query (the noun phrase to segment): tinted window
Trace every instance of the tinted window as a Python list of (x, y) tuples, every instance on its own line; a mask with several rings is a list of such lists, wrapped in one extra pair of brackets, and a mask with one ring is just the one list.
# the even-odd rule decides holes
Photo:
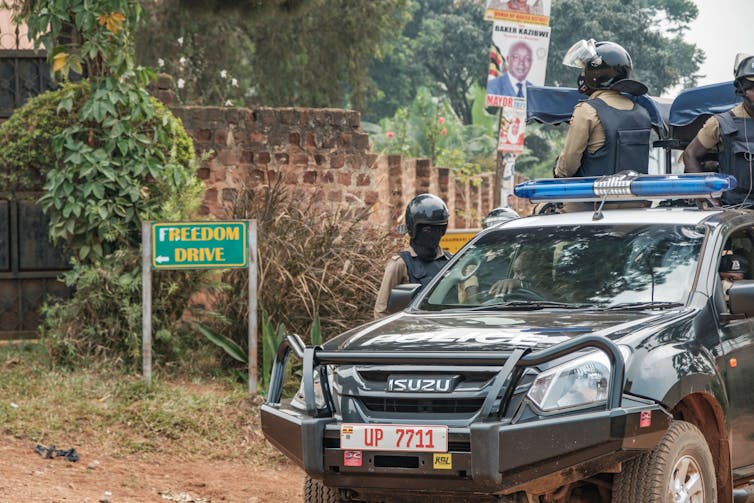
[[(548, 227), (533, 229), (499, 229), (483, 236), (461, 256), (425, 297), (420, 308), (434, 310), (446, 307), (473, 306), (498, 303), (505, 298), (518, 301), (544, 301), (605, 306), (638, 302), (672, 302), (685, 303), (692, 287), (705, 230), (702, 226), (650, 225), (590, 226)], [(509, 285), (509, 293), (495, 295), (489, 291), (496, 285)]]

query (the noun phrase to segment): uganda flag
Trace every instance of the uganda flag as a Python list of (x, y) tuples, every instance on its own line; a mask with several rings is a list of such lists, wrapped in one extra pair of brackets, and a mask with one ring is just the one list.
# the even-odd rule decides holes
[(501, 53), (500, 49), (493, 43), (490, 49), (490, 61), (488, 71), (488, 79), (492, 79), (497, 77), (504, 71), (504, 67), (505, 63), (504, 58)]

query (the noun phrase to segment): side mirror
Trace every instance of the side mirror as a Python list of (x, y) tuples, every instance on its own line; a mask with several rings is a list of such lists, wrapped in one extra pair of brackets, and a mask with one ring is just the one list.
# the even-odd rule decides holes
[(391, 289), (388, 301), (387, 312), (391, 314), (402, 310), (406, 308), (421, 288), (423, 286), (419, 284), (401, 284)]
[(754, 317), (754, 280), (743, 280), (734, 282), (728, 292), (731, 314), (738, 315), (742, 315), (748, 317)]

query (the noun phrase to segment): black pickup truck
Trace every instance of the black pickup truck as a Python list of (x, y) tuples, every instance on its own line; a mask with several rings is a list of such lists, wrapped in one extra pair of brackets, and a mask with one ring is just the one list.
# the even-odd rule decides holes
[[(732, 502), (735, 488), (746, 486), (754, 474), (754, 282), (750, 274), (724, 292), (717, 268), (724, 254), (737, 253), (754, 265), (754, 211), (689, 207), (659, 207), (603, 211), (598, 219), (590, 212), (536, 216), (510, 221), (479, 233), (405, 310), (340, 335), (317, 348), (306, 347), (293, 335), (279, 349), (267, 403), (262, 406), (262, 427), (267, 438), (308, 473), (305, 502), (497, 501), (502, 502)], [(299, 392), (290, 400), (280, 401), (283, 370), (291, 350), (303, 360), (303, 378)], [(459, 290), (473, 284), (476, 292), (459, 301)], [(735, 492), (738, 501), (748, 501), (746, 488)]]
[[(754, 320), (754, 211), (654, 201), (653, 207), (530, 216), (485, 229), (463, 248), (423, 291), (407, 285), (393, 293), (401, 312), (338, 335), (320, 347), (307, 347), (293, 334), (279, 347), (266, 404), (260, 410), (265, 437), (307, 472), (304, 501), (308, 503), (375, 502), (622, 503), (754, 503)], [(729, 87), (721, 94), (702, 89), (703, 100), (687, 99), (676, 129), (688, 141), (701, 124), (698, 103), (715, 112), (739, 99)], [(286, 365), (291, 352), (303, 362), (302, 383), (291, 399), (281, 399)], [(717, 272), (723, 257), (734, 255), (750, 265), (742, 280), (726, 286)], [(666, 121), (656, 120), (667, 151), (685, 144), (667, 135)], [(657, 196), (663, 187), (677, 187), (680, 180), (671, 175), (648, 192)], [(643, 181), (630, 176), (616, 184), (608, 180), (609, 193), (617, 187)], [(537, 110), (537, 102), (527, 97), (529, 110)], [(565, 106), (562, 115), (565, 121), (573, 106)]]

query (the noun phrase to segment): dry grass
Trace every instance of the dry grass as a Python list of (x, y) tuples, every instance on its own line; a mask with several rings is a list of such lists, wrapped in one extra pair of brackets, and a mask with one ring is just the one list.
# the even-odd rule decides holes
[[(315, 194), (303, 199), (296, 199), (281, 183), (274, 183), (241, 193), (229, 213), (228, 218), (257, 219), (259, 240), (259, 300), (274, 324), (282, 323), (292, 332), (306, 335), (315, 316), (319, 313), (324, 340), (373, 318), (373, 306), (388, 256), (397, 247), (395, 237), (367, 222), (369, 208), (347, 208), (329, 207)], [(240, 297), (244, 291), (245, 273), (231, 272), (225, 278), (234, 287), (214, 305), (230, 322), (234, 340), (242, 344), (245, 339), (245, 312)]]
[(44, 348), (36, 342), (0, 344), (0, 432), (44, 444), (80, 448), (98, 448), (113, 455), (163, 451), (168, 450), (178, 459), (243, 459), (266, 464), (281, 462), (283, 457), (264, 441), (259, 426), (258, 404), (250, 400), (244, 387), (227, 381), (209, 380), (166, 380), (156, 379), (147, 387), (140, 376), (119, 374), (106, 367), (80, 369), (75, 372), (66, 372), (52, 367)]

